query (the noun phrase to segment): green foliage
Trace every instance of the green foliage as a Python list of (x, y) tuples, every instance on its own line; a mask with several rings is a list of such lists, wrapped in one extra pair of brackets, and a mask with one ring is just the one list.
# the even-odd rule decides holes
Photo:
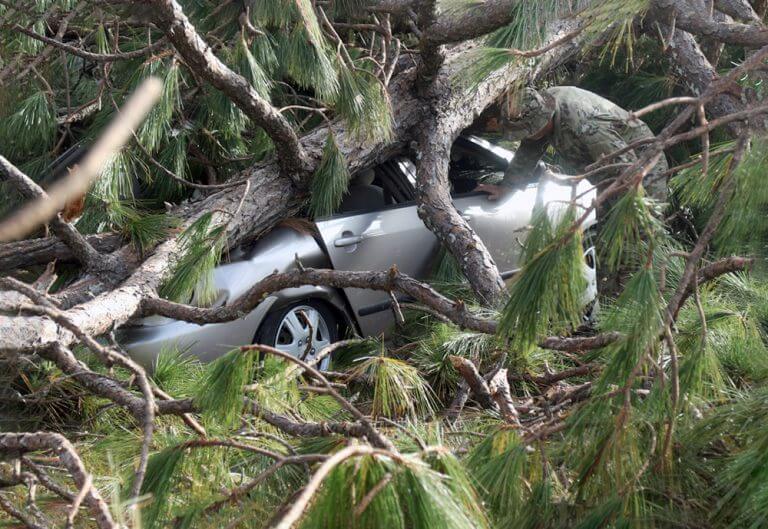
[[(167, 143), (159, 152), (156, 157), (157, 161), (164, 167), (168, 169), (178, 177), (189, 180), (190, 174), (188, 159), (189, 135), (187, 131), (179, 131), (171, 142)], [(148, 182), (148, 192), (159, 201), (168, 202), (176, 201), (186, 196), (189, 189), (180, 182), (172, 178), (164, 171), (152, 164), (148, 166), (149, 171), (143, 173)]]
[(726, 142), (713, 147), (711, 151), (709, 169), (706, 175), (702, 174), (700, 165), (682, 171), (669, 183), (683, 205), (690, 207), (703, 214), (711, 212), (716, 199), (725, 188), (727, 181), (732, 178), (734, 182), (733, 193), (725, 209), (725, 216), (718, 229), (715, 239), (715, 244), (720, 255), (739, 253), (765, 254), (765, 237), (768, 232), (768, 226), (765, 221), (765, 212), (768, 205), (768, 196), (762, 184), (762, 178), (768, 159), (766, 153), (766, 138), (755, 139), (739, 165), (733, 170), (733, 153), (726, 150), (734, 148), (735, 142)]
[(320, 100), (334, 100), (339, 90), (339, 83), (332, 59), (326, 46), (322, 43), (312, 42), (303, 25), (297, 24), (289, 34), (283, 38), (280, 48), (282, 55), (279, 59), (281, 65), (289, 76), (301, 87), (313, 89)]
[(392, 119), (390, 102), (385, 89), (379, 80), (371, 73), (363, 69), (355, 67), (349, 68), (342, 64), (339, 67), (339, 94), (335, 101), (334, 108), (338, 114), (344, 118), (351, 128), (352, 132), (361, 140), (389, 140), (392, 135)]
[(732, 174), (735, 181), (735, 189), (726, 209), (726, 214), (719, 228), (715, 242), (721, 255), (745, 252), (761, 255), (766, 255), (765, 239), (768, 234), (768, 224), (766, 220), (766, 211), (768, 211), (768, 192), (764, 183), (765, 170), (768, 165), (768, 139), (764, 138), (756, 139), (742, 161)]
[(722, 512), (726, 508), (732, 509), (734, 518), (729, 527), (741, 527), (747, 529), (757, 529), (764, 526), (768, 518), (768, 435), (763, 435), (761, 439), (747, 448), (732, 459), (718, 481), (718, 485), (725, 493), (716, 507)]
[(121, 229), (138, 250), (141, 252), (145, 251), (166, 238), (170, 230), (174, 228), (178, 225), (178, 220), (171, 216), (165, 213), (143, 213), (135, 209), (128, 206), (122, 206), (119, 222)]
[(311, 216), (316, 218), (334, 214), (340, 205), (347, 190), (350, 179), (350, 174), (344, 157), (339, 149), (333, 134), (329, 132), (325, 145), (322, 158), (316, 170), (311, 183), (310, 212)]
[(196, 391), (195, 401), (203, 411), (205, 416), (211, 423), (229, 427), (235, 426), (238, 422), (243, 405), (244, 386), (253, 380), (253, 363), (255, 352), (243, 352), (238, 349), (234, 349), (207, 366)]
[(600, 263), (610, 271), (616, 272), (623, 265), (627, 264), (630, 257), (637, 257), (643, 249), (654, 246), (657, 238), (663, 234), (663, 229), (657, 217), (652, 213), (653, 203), (645, 197), (645, 192), (641, 184), (623, 194), (611, 208), (607, 217), (600, 227), (600, 242), (598, 246), (601, 258)]
[[(727, 142), (712, 146), (710, 154), (709, 170), (705, 176), (701, 170), (701, 166), (697, 165), (681, 171), (670, 180), (670, 187), (684, 206), (705, 210), (712, 206), (713, 192), (721, 186), (723, 180), (730, 170), (733, 160), (733, 154), (729, 152), (722, 152), (735, 147), (735, 142)], [(693, 160), (700, 160), (701, 156), (697, 155)]]
[(40, 90), (19, 102), (15, 111), (3, 118), (0, 122), (0, 137), (5, 146), (4, 151), (17, 154), (13, 158), (23, 159), (22, 155), (45, 152), (52, 147), (56, 131), (56, 118), (54, 109), (48, 95), (45, 91)]
[(482, 370), (492, 353), (496, 351), (500, 346), (499, 340), (494, 336), (479, 333), (463, 331), (450, 324), (438, 322), (430, 326), (426, 336), (418, 342), (418, 346), (408, 361), (419, 370), (439, 397), (447, 399), (451, 397), (459, 378), (449, 359), (450, 356), (460, 356), (472, 359), (476, 364)]
[[(581, 21), (585, 28), (581, 36), (581, 48), (589, 51), (595, 42), (600, 42), (600, 57), (610, 56), (612, 63), (622, 49), (628, 50), (628, 63), (632, 61), (632, 51), (634, 44), (632, 21), (647, 10), (649, 6), (649, 0), (608, 0), (599, 2), (581, 1), (546, 0), (538, 2), (518, 2), (513, 4), (514, 16), (511, 23), (497, 30), (488, 37), (486, 44), (469, 54), (465, 66), (459, 75), (459, 81), (474, 88), (491, 73), (510, 63), (521, 61), (520, 56), (514, 51), (535, 49), (542, 46), (546, 28), (550, 22), (572, 15)], [(603, 39), (605, 32), (611, 30), (607, 39)]]
[(188, 396), (193, 393), (194, 385), (203, 373), (203, 367), (197, 358), (186, 354), (182, 351), (175, 349), (162, 349), (154, 363), (152, 371), (152, 379), (159, 388), (177, 397)]
[(155, 152), (161, 144), (165, 142), (171, 131), (172, 120), (174, 112), (181, 107), (181, 97), (179, 89), (181, 80), (181, 69), (176, 61), (172, 61), (166, 66), (161, 60), (154, 60), (145, 65), (140, 76), (140, 81), (150, 76), (162, 78), (163, 82), (163, 89), (160, 98), (140, 127), (137, 134), (138, 140), (150, 153)]
[(501, 427), (490, 434), (469, 453), (465, 467), (472, 469), (472, 475), (482, 498), (491, 513), (500, 518), (511, 516), (521, 510), (526, 498), (525, 482), (535, 475), (535, 468), (528, 465), (528, 455), (517, 431), (509, 428)]
[[(406, 461), (396, 462), (382, 456), (367, 456), (355, 461), (346, 461), (335, 468), (325, 480), (318, 496), (305, 516), (301, 528), (306, 529), (321, 528), (325, 529), (357, 527), (364, 528), (404, 528), (423, 529), (437, 527), (448, 529), (474, 529), (487, 527), (481, 507), (475, 503), (470, 510), (464, 508), (467, 501), (474, 501), (465, 488), (457, 484), (449, 485), (453, 478), (462, 476), (457, 473), (447, 476), (434, 471), (427, 465), (415, 458), (410, 458)], [(370, 495), (368, 506), (355, 517), (355, 512), (378, 484), (380, 489), (376, 495)]]
[(175, 481), (174, 477), (185, 450), (173, 446), (152, 455), (149, 459), (145, 479), (142, 484), (141, 495), (149, 495), (151, 502), (148, 506), (142, 509), (142, 518), (143, 526), (147, 529), (153, 529), (160, 526), (158, 524), (162, 518), (168, 511), (168, 500)]
[(577, 217), (575, 208), (569, 207), (565, 212), (558, 212), (555, 225), (547, 209), (543, 207), (534, 213), (533, 226), (527, 239), (524, 254), (524, 268), (516, 277), (510, 288), (510, 298), (503, 310), (499, 326), (499, 334), (512, 338), (516, 350), (527, 352), (536, 344), (536, 340), (551, 329), (558, 330), (577, 326), (580, 320), (582, 308), (581, 299), (586, 284), (583, 274), (582, 235), (580, 227), (572, 232), (572, 227)]
[(234, 52), (234, 58), (239, 72), (246, 78), (261, 97), (268, 99), (271, 87), (271, 83), (266, 73), (249, 47), (243, 35), (237, 42)]
[(441, 246), (436, 260), (436, 264), (432, 272), (432, 281), (435, 283), (451, 284), (460, 283), (466, 281), (460, 266), (455, 257), (443, 246)]
[(414, 420), (433, 414), (434, 406), (434, 398), (431, 388), (423, 379), (416, 368), (401, 360), (385, 356), (382, 350), (381, 354), (360, 359), (360, 364), (349, 373), (355, 378), (370, 378), (373, 382), (373, 396), (371, 413), (375, 417), (381, 416), (391, 418), (406, 417)]
[(494, 48), (505, 48), (528, 49), (540, 46), (545, 36), (547, 25), (554, 20), (559, 19), (573, 8), (572, 2), (565, 2), (561, 0), (545, 0), (538, 2), (518, 2), (513, 5), (513, 17), (511, 23), (491, 33), (487, 40), (487, 46)]
[[(626, 50), (627, 66), (633, 62), (633, 51), (635, 40), (633, 22), (638, 16), (642, 16), (650, 7), (650, 0), (608, 0), (600, 2), (593, 2), (579, 15), (588, 22), (585, 32), (585, 37), (589, 43), (598, 39), (602, 40), (599, 52), (601, 59), (610, 56), (612, 65), (621, 50)], [(605, 31), (609, 33), (607, 38), (604, 38)]]
[(188, 301), (191, 299), (200, 306), (208, 305), (215, 301), (217, 294), (213, 282), (213, 270), (219, 260), (225, 244), (225, 226), (211, 227), (213, 213), (206, 213), (200, 217), (185, 230), (179, 238), (183, 253), (174, 268), (172, 276), (160, 289), (160, 295), (168, 299)]
[(622, 384), (627, 381), (634, 368), (646, 353), (649, 347), (653, 347), (662, 330), (661, 304), (663, 300), (660, 295), (654, 272), (650, 267), (643, 267), (632, 276), (614, 305), (603, 317), (601, 324), (602, 329), (622, 332), (624, 336), (605, 350), (608, 362), (596, 386), (599, 392), (607, 391), (611, 384)]
[(481, 501), (468, 472), (455, 455), (445, 448), (438, 448), (424, 453), (424, 460), (433, 470), (446, 477), (445, 483), (454, 497), (461, 502), (461, 507), (475, 520), (483, 523), (475, 527), (479, 529), (489, 526)]

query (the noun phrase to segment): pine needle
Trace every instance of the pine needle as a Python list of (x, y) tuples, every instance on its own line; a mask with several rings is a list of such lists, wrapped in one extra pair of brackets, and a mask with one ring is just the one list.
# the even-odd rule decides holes
[(145, 478), (141, 490), (141, 495), (151, 495), (151, 504), (142, 511), (142, 521), (144, 529), (154, 529), (167, 512), (169, 508), (168, 499), (174, 483), (174, 476), (182, 458), (184, 451), (175, 446), (173, 446), (152, 455), (149, 459)]
[(645, 192), (642, 186), (638, 186), (627, 192), (614, 204), (600, 229), (600, 242), (598, 246), (601, 258), (600, 262), (610, 271), (618, 271), (622, 265), (627, 264), (630, 257), (637, 257), (646, 248), (653, 247), (657, 244), (656, 239), (663, 234), (663, 228), (658, 219), (650, 212), (653, 205), (645, 196)]
[(281, 43), (280, 49), (282, 57), (279, 62), (285, 70), (296, 82), (300, 87), (313, 89), (321, 101), (332, 101), (337, 95), (339, 88), (339, 84), (336, 72), (325, 43), (319, 44), (314, 42), (310, 39), (305, 27), (301, 24), (297, 24), (287, 38), (287, 42)]
[(538, 338), (552, 329), (556, 331), (578, 326), (583, 308), (581, 302), (586, 283), (583, 273), (584, 262), (580, 230), (565, 239), (564, 237), (577, 217), (575, 208), (570, 207), (561, 216), (555, 227), (546, 208), (541, 208), (534, 216), (532, 229), (526, 241), (524, 268), (516, 277), (510, 289), (510, 298), (503, 310), (499, 326), (499, 334), (512, 338), (516, 349), (525, 353), (534, 347)]
[(190, 299), (200, 306), (205, 306), (215, 301), (217, 293), (213, 283), (213, 269), (218, 263), (225, 244), (225, 229), (222, 225), (211, 229), (212, 213), (206, 213), (189, 226), (179, 238), (184, 253), (174, 267), (174, 272), (166, 283), (160, 288), (160, 295), (168, 299), (189, 301)]
[(373, 417), (404, 418), (416, 420), (425, 416), (431, 416), (434, 412), (434, 398), (431, 388), (423, 379), (416, 368), (400, 360), (381, 355), (373, 356), (360, 359), (360, 364), (350, 372), (353, 378), (370, 379), (374, 382), (372, 409)]
[(391, 107), (387, 92), (378, 78), (368, 71), (355, 67), (350, 69), (345, 64), (339, 63), (339, 92), (334, 105), (335, 110), (345, 119), (354, 134), (363, 141), (387, 140), (392, 137), (392, 119)]
[(309, 209), (312, 217), (316, 218), (331, 215), (337, 211), (347, 190), (350, 178), (350, 174), (344, 157), (339, 149), (333, 134), (329, 133), (326, 140), (322, 158), (310, 185), (311, 192)]
[(195, 400), (203, 411), (204, 415), (211, 423), (229, 427), (235, 426), (239, 420), (243, 404), (244, 386), (253, 380), (253, 358), (256, 353), (250, 352), (241, 352), (238, 348), (224, 355), (208, 366), (196, 392)]

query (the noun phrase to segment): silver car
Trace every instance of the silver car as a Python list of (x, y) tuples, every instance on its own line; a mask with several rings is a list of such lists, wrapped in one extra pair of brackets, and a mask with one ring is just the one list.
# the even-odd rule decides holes
[[(362, 172), (354, 178), (338, 214), (315, 221), (316, 232), (279, 226), (246, 251), (233, 252), (229, 263), (218, 266), (214, 271), (215, 285), (218, 290), (217, 306), (232, 302), (263, 278), (277, 270), (282, 272), (294, 269), (297, 255), (303, 266), (341, 270), (384, 270), (394, 265), (403, 273), (419, 279), (428, 279), (439, 254), (438, 241), (417, 216), (414, 165), (407, 157), (393, 158), (371, 170)], [(140, 319), (121, 330), (120, 341), (131, 356), (149, 368), (162, 350), (177, 349), (210, 362), (234, 347), (252, 343), (268, 344), (297, 356), (313, 355), (349, 331), (369, 337), (386, 333), (394, 322), (390, 299), (386, 293), (352, 288), (342, 289), (319, 286), (306, 286), (282, 290), (267, 297), (246, 316), (231, 322), (201, 325), (155, 316)], [(458, 139), (452, 150), (450, 175), (455, 206), (487, 245), (505, 281), (519, 270), (522, 245), (535, 203), (550, 203), (554, 215), (571, 200), (572, 187), (548, 178), (493, 203), (485, 194), (472, 191), (478, 182), (498, 179), (514, 153), (476, 137), (466, 136)], [(584, 273), (589, 283), (584, 299), (585, 305), (597, 297), (594, 247), (585, 249)], [(577, 189), (582, 204), (590, 204), (595, 194), (588, 182), (582, 180)], [(325, 358), (319, 367), (326, 370), (330, 358)], [(586, 230), (596, 222), (593, 215), (585, 226)]]

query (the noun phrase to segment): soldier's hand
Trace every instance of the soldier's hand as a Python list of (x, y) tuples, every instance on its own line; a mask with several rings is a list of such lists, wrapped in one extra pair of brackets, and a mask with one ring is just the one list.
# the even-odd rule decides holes
[(488, 201), (497, 201), (504, 198), (507, 195), (513, 191), (513, 189), (509, 187), (500, 185), (486, 184), (478, 184), (474, 190), (477, 191), (483, 192), (488, 194)]

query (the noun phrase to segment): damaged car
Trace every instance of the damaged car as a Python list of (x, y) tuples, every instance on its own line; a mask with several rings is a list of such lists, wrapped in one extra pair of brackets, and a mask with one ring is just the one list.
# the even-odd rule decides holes
[[(417, 214), (415, 166), (407, 156), (396, 156), (377, 166), (355, 174), (337, 214), (315, 220), (311, 230), (279, 225), (250, 248), (234, 250), (226, 263), (214, 269), (214, 283), (217, 294), (214, 306), (221, 306), (234, 301), (270, 273), (293, 270), (298, 260), (303, 266), (349, 271), (384, 270), (396, 265), (399, 271), (417, 279), (428, 280), (440, 253), (440, 245), (434, 234), (427, 229)], [(394, 318), (390, 296), (385, 292), (352, 288), (340, 289), (324, 286), (303, 286), (272, 293), (243, 318), (228, 322), (200, 325), (158, 316), (142, 318), (121, 329), (120, 340), (129, 355), (146, 366), (152, 366), (162, 350), (176, 349), (205, 361), (213, 360), (235, 347), (253, 343), (266, 344), (309, 361), (325, 347), (350, 333), (377, 337), (394, 326)], [(572, 196), (572, 186), (560, 179), (548, 177), (548, 168), (540, 164), (538, 182), (493, 202), (475, 188), (479, 183), (498, 181), (515, 153), (475, 136), (462, 136), (455, 143), (451, 154), (450, 177), (454, 205), (485, 243), (505, 280), (510, 280), (520, 269), (525, 238), (535, 204), (568, 203)], [(595, 248), (585, 247), (584, 273), (588, 286), (584, 296), (585, 307), (597, 296)], [(590, 204), (596, 195), (589, 183), (581, 179), (576, 190), (580, 206)], [(594, 213), (585, 221), (584, 230), (590, 229), (595, 223)], [(325, 357), (319, 365), (326, 370), (331, 358)]]

